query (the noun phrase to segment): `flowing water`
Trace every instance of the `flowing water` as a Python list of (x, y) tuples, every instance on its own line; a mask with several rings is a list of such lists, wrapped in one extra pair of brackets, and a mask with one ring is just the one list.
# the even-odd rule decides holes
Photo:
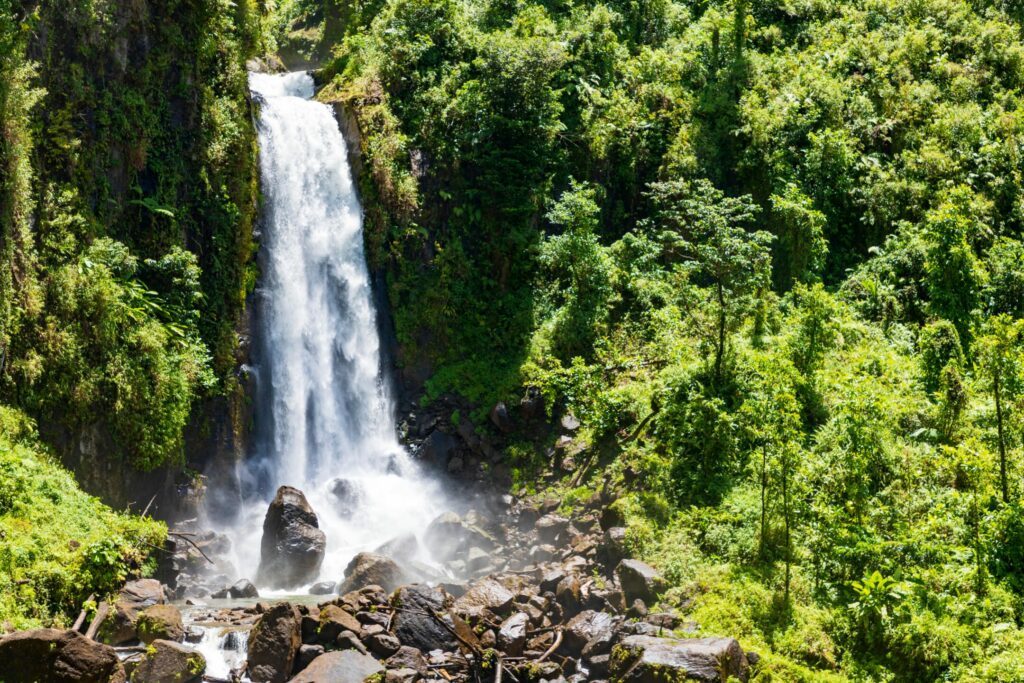
[(376, 310), (364, 250), (361, 210), (349, 166), (345, 141), (331, 107), (311, 100), (315, 86), (307, 72), (278, 75), (250, 74), (250, 86), (261, 106), (258, 126), (263, 204), (255, 347), (257, 390), (254, 455), (243, 479), (249, 483), (250, 499), (234, 539), (239, 570), (258, 567), (262, 521), (269, 501), (279, 485), (292, 485), (305, 492), (327, 537), (327, 552), (321, 571), (321, 579), (339, 581), (348, 562), (356, 552), (373, 549), (399, 534), (420, 532), (440, 510), (440, 492), (418, 470), (398, 441), (393, 408), (382, 368)]

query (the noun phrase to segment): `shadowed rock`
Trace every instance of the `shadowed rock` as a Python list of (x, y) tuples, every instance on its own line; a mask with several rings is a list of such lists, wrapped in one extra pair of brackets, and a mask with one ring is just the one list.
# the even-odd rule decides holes
[(287, 680), (292, 671), (297, 653), (302, 643), (301, 634), (301, 616), (296, 607), (288, 603), (278, 603), (264, 613), (252, 629), (248, 643), (247, 656), (249, 677), (256, 683), (282, 683)]
[(438, 623), (432, 614), (437, 614), (445, 610), (450, 606), (451, 598), (443, 589), (422, 584), (416, 584), (399, 588), (392, 597), (391, 602), (396, 610), (393, 622), (393, 631), (402, 644), (414, 647), (424, 653), (437, 649), (450, 650), (457, 646), (457, 642), (448, 629)]
[(53, 629), (36, 629), (15, 633), (0, 639), (0, 681), (7, 683), (36, 683), (41, 682), (66, 683), (125, 683), (125, 672), (113, 648), (88, 639), (76, 632)]
[(162, 584), (154, 579), (142, 579), (128, 582), (120, 591), (111, 614), (103, 623), (99, 633), (99, 640), (112, 645), (118, 645), (136, 640), (138, 636), (136, 626), (139, 612), (151, 606), (166, 602), (165, 592)]

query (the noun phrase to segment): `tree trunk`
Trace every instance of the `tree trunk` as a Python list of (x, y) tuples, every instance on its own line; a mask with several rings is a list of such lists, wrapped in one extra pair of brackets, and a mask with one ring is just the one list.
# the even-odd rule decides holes
[(766, 500), (767, 478), (767, 446), (762, 444), (761, 494), (760, 527), (759, 550), (759, 555), (762, 560), (765, 559), (765, 546), (766, 528), (767, 524), (766, 519)]
[(791, 566), (791, 551), (790, 512), (788, 489), (788, 464), (784, 458), (783, 464), (782, 479), (783, 507), (784, 514), (786, 554), (785, 561), (785, 585), (784, 594), (785, 604), (788, 606), (790, 602)]
[(722, 368), (725, 350), (726, 332), (726, 314), (723, 288), (720, 281), (717, 285), (717, 299), (719, 307), (718, 324), (718, 334), (715, 357), (714, 375), (715, 379), (716, 387), (721, 387), (721, 382)]
[(1007, 474), (1006, 449), (1004, 430), (1004, 422), (1002, 406), (1000, 373), (997, 369), (993, 374), (993, 385), (996, 410), (998, 439), (1000, 466), (1000, 475), (1002, 500), (1005, 505), (1009, 502)]

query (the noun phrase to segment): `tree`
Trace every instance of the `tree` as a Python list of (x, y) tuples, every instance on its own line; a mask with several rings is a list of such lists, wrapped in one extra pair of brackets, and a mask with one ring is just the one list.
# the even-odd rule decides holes
[(1004, 504), (1009, 503), (1008, 467), (1007, 463), (1009, 408), (1016, 400), (1019, 394), (1022, 355), (1021, 340), (1024, 329), (1024, 320), (1016, 320), (1004, 313), (990, 318), (985, 324), (977, 341), (976, 354), (976, 367), (981, 375), (988, 380), (995, 406), (999, 460), (1001, 497)]
[(1024, 242), (1006, 237), (1000, 237), (994, 242), (987, 255), (987, 263), (990, 276), (985, 292), (986, 308), (990, 314), (1006, 313), (1018, 318), (1024, 317)]
[(588, 355), (598, 327), (606, 320), (611, 293), (611, 261), (596, 234), (600, 209), (596, 201), (597, 191), (593, 186), (573, 181), (548, 213), (547, 218), (553, 225), (563, 227), (563, 233), (545, 238), (540, 249), (539, 261), (547, 280), (547, 302), (552, 310), (552, 340), (555, 353), (565, 360)]
[(792, 561), (792, 529), (793, 525), (792, 486), (793, 474), (800, 449), (801, 428), (800, 407), (796, 392), (799, 377), (796, 369), (788, 360), (769, 357), (757, 365), (757, 376), (742, 407), (744, 422), (755, 449), (760, 451), (760, 523), (759, 554), (761, 558), (767, 558), (768, 514), (772, 472), (776, 474), (782, 499), (782, 517), (784, 533), (783, 549), (785, 565), (784, 594), (785, 604), (789, 605)]
[(797, 282), (812, 282), (818, 278), (824, 266), (828, 252), (828, 244), (824, 236), (825, 215), (814, 207), (813, 201), (803, 193), (796, 184), (790, 183), (782, 194), (774, 194), (770, 197), (771, 209), (771, 220), (774, 233), (778, 236), (776, 265), (775, 270), (776, 284), (781, 289), (787, 289)]
[(681, 260), (680, 267), (690, 282), (710, 288), (710, 301), (705, 313), (691, 307), (689, 312), (696, 322), (699, 334), (712, 349), (712, 376), (715, 386), (721, 386), (730, 345), (730, 338), (751, 311), (756, 301), (756, 293), (767, 285), (771, 267), (770, 246), (773, 236), (764, 231), (748, 232), (745, 227), (754, 217), (759, 209), (749, 196), (728, 197), (704, 178), (695, 182), (671, 181), (651, 184), (649, 195), (655, 209), (653, 223), (669, 257)]
[(925, 265), (927, 290), (930, 298), (930, 309), (933, 314), (951, 321), (956, 327), (965, 350), (970, 346), (970, 326), (980, 310), (982, 288), (986, 280), (986, 272), (972, 245), (986, 230), (976, 196), (970, 188), (961, 186), (948, 192), (937, 208), (927, 214), (924, 225), (927, 248)]

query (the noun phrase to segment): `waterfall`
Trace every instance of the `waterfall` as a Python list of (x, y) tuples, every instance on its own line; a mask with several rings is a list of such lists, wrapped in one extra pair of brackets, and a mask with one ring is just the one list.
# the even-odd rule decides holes
[(250, 74), (250, 86), (259, 104), (258, 136), (262, 194), (260, 246), (260, 276), (257, 291), (254, 357), (256, 396), (253, 453), (242, 474), (246, 499), (238, 526), (233, 533), (238, 573), (252, 578), (258, 564), (263, 515), (278, 485), (292, 485), (305, 492), (327, 537), (327, 553), (320, 572), (322, 580), (339, 580), (349, 559), (357, 552), (373, 549), (397, 535), (420, 532), (440, 510), (440, 493), (432, 482), (422, 476), (397, 439), (392, 403), (382, 371), (377, 323), (363, 241), (362, 214), (348, 164), (345, 141), (330, 107), (312, 100), (314, 83), (306, 72), (281, 75)]

